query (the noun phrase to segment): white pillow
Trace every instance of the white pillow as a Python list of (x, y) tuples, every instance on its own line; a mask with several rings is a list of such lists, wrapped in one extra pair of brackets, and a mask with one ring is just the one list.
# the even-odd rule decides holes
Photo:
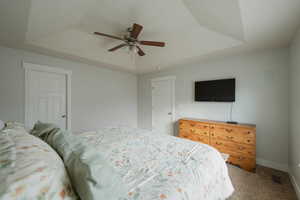
[(5, 126), (4, 122), (0, 120), (0, 130), (2, 130)]

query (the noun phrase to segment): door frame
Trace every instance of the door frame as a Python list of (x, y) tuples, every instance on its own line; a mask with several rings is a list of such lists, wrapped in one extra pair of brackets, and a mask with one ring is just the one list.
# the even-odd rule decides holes
[[(175, 86), (176, 76), (164, 76), (166, 77), (162, 77), (151, 79), (151, 107), (152, 119), (151, 117), (152, 123), (151, 122), (152, 127), (152, 131), (154, 126), (154, 122), (153, 105), (154, 107), (153, 102), (153, 83), (160, 81), (164, 81), (169, 80), (171, 81), (171, 88), (172, 108), (172, 122), (175, 123), (175, 114), (176, 116), (175, 109)], [(174, 136), (174, 128), (172, 125), (172, 132)]]
[(53, 73), (65, 75), (66, 77), (66, 112), (67, 118), (66, 123), (67, 130), (71, 130), (71, 123), (72, 119), (71, 112), (71, 83), (72, 71), (59, 68), (52, 67), (44, 65), (34, 64), (26, 62), (23, 62), (23, 66), (25, 70), (25, 124), (28, 125), (29, 123), (29, 98), (30, 90), (29, 83), (31, 79), (31, 73), (34, 71)]

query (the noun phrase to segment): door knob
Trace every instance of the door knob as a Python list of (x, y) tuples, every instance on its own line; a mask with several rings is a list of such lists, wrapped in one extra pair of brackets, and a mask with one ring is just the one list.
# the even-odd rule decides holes
[(172, 115), (172, 112), (169, 112), (168, 115)]
[(66, 118), (66, 115), (62, 115), (62, 118)]

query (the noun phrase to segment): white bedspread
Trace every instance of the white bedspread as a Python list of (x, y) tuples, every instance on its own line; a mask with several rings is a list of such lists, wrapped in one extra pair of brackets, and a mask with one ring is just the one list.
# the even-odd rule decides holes
[(122, 178), (122, 184), (126, 185), (127, 190), (127, 194), (117, 200), (222, 200), (228, 198), (234, 191), (231, 181), (229, 177), (227, 167), (220, 153), (213, 148), (207, 145), (186, 140), (171, 136), (163, 135), (144, 130), (127, 128), (109, 128), (93, 132), (86, 132), (79, 135), (84, 141), (89, 143), (103, 156), (118, 176)]

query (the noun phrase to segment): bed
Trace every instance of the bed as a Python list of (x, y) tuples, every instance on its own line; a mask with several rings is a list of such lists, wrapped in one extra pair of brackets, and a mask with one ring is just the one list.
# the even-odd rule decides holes
[[(47, 177), (58, 177), (52, 186), (50, 181), (46, 182), (51, 189), (59, 188), (57, 193), (52, 194), (47, 191), (41, 190), (42, 184), (32, 183), (36, 187), (30, 187), (29, 193), (22, 193), (22, 199), (41, 199), (41, 193), (44, 199), (77, 199), (75, 192), (81, 200), (207, 200), (225, 200), (233, 193), (234, 189), (228, 174), (227, 167), (220, 153), (210, 146), (175, 137), (144, 130), (125, 127), (118, 127), (106, 128), (96, 131), (83, 132), (77, 135), (62, 130), (52, 125), (42, 125), (40, 129), (35, 129), (30, 133), (39, 137), (49, 144), (61, 158), (68, 174), (66, 174), (61, 166), (59, 171), (52, 170), (53, 175), (48, 173)], [(7, 191), (3, 188), (0, 198), (10, 196), (19, 186), (15, 184), (9, 185)], [(21, 134), (27, 134), (14, 129), (10, 129), (3, 132), (8, 135), (15, 134), (19, 144), (23, 144)], [(29, 160), (31, 159), (35, 148), (31, 148), (28, 152)], [(47, 163), (51, 166), (48, 157), (44, 157), (45, 161), (40, 163)], [(52, 195), (58, 194), (56, 198), (50, 198), (47, 194)], [(5, 177), (9, 180), (15, 174), (11, 174)], [(25, 135), (24, 139), (28, 140), (31, 136)], [(58, 166), (60, 161), (55, 157)], [(61, 191), (68, 191), (62, 195)], [(24, 156), (18, 159), (25, 160)], [(36, 192), (39, 196), (33, 197)], [(19, 199), (11, 197), (6, 199)], [(29, 178), (26, 182), (33, 180)], [(37, 177), (33, 175), (28, 177)], [(49, 148), (48, 152), (52, 152)]]
[(225, 199), (231, 195), (234, 190), (229, 177), (227, 167), (220, 153), (210, 146), (171, 136), (159, 134), (149, 131), (124, 127), (108, 128), (97, 131), (85, 132), (77, 136), (87, 143), (93, 146), (105, 160), (107, 160), (116, 173), (121, 177), (124, 184), (127, 185), (127, 194), (123, 199), (129, 199), (150, 200), (154, 199), (183, 200), (210, 200)]

